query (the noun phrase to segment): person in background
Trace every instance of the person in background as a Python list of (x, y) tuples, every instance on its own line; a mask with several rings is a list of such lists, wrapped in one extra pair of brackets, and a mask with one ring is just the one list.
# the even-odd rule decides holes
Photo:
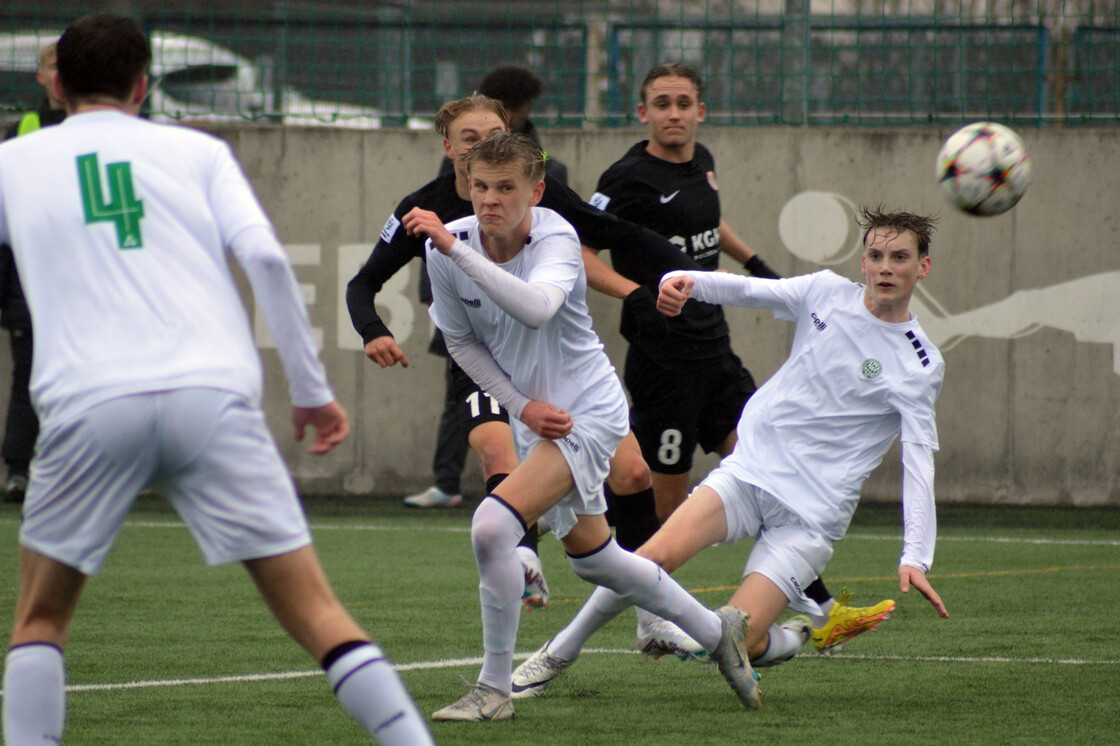
[[(39, 430), (39, 422), (31, 403), (29, 388), (33, 347), (31, 320), (11, 249), (7, 244), (0, 245), (0, 326), (9, 332), (12, 367), (12, 379), (3, 442), (0, 453), (7, 467), (5, 495), (9, 502), (22, 503), (27, 487), (30, 466)], [(57, 67), (56, 42), (50, 42), (39, 51), (36, 78), (45, 95), (38, 109), (26, 113), (5, 132), (5, 141), (62, 122), (66, 116), (65, 105), (54, 90)]]

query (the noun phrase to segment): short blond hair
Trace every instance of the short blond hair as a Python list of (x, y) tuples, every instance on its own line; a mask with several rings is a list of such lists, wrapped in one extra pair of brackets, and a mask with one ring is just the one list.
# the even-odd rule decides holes
[(43, 69), (46, 65), (46, 61), (49, 56), (54, 55), (57, 59), (57, 41), (52, 41), (41, 48), (38, 55), (38, 63), (39, 69)]
[(498, 166), (509, 164), (521, 164), (524, 174), (530, 182), (534, 183), (544, 178), (546, 155), (535, 141), (527, 135), (505, 131), (493, 133), (468, 151), (464, 159), (469, 174), (476, 163)]
[(464, 113), (477, 110), (488, 111), (497, 115), (507, 130), (509, 129), (509, 119), (507, 111), (501, 102), (482, 94), (476, 93), (470, 96), (458, 99), (445, 103), (437, 112), (434, 122), (434, 126), (437, 132), (445, 138), (449, 137), (451, 124)]

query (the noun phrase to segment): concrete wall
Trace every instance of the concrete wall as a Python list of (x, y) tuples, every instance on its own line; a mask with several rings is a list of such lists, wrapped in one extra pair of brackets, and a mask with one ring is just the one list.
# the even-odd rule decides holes
[[(944, 501), (1120, 505), (1120, 221), (1120, 130), (1023, 130), (1033, 161), (1033, 185), (1022, 202), (1007, 215), (981, 220), (948, 209), (933, 178), (935, 156), (949, 130), (708, 129), (701, 136), (716, 157), (724, 215), (732, 227), (781, 274), (804, 273), (825, 266), (858, 279), (858, 236), (847, 205), (880, 204), (942, 214), (931, 252), (934, 268), (917, 300), (923, 324), (944, 352), (948, 371), (939, 408), (938, 497)], [(443, 393), (442, 361), (426, 353), (431, 322), (416, 300), (416, 261), (379, 298), (381, 310), (412, 364), (383, 370), (364, 358), (343, 304), (344, 285), (365, 259), (395, 204), (435, 175), (441, 152), (437, 134), (421, 131), (365, 132), (241, 127), (213, 130), (232, 144), (292, 255), (339, 399), (353, 417), (353, 437), (328, 458), (310, 458), (291, 440), (286, 389), (275, 352), (260, 335), (267, 370), (268, 414), (285, 453), (305, 491), (398, 494), (431, 484), (430, 461)], [(589, 197), (599, 173), (642, 134), (638, 131), (545, 133), (547, 150), (567, 164), (576, 190)], [(762, 312), (728, 309), (734, 347), (760, 382), (783, 361), (793, 327)], [(592, 293), (597, 329), (620, 370), (625, 346), (617, 332), (618, 302)], [(897, 451), (892, 451), (864, 489), (869, 499), (898, 499), (900, 480)], [(482, 484), (472, 455), (463, 490), (478, 495)], [(693, 475), (701, 478), (716, 462), (709, 457), (698, 459)]]

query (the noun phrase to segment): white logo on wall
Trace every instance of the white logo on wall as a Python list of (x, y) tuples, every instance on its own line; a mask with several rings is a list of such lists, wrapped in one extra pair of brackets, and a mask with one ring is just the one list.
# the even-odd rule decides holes
[[(950, 350), (969, 337), (1015, 339), (1048, 327), (1071, 333), (1078, 341), (1105, 344), (1113, 346), (1113, 371), (1120, 376), (1120, 303), (1120, 271), (1110, 271), (1060, 283), (1047, 287), (1017, 291), (999, 301), (956, 314), (951, 313), (919, 283), (910, 305), (928, 336), (943, 351)], [(825, 266), (835, 265), (857, 254), (861, 247), (861, 233), (854, 219), (858, 206), (842, 195), (828, 192), (806, 191), (791, 197), (779, 215), (779, 235), (787, 250), (802, 260)]]

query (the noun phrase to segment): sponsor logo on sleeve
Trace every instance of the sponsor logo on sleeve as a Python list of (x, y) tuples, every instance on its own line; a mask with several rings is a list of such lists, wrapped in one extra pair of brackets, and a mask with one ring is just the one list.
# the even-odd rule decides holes
[(380, 234), (380, 238), (386, 243), (390, 243), (401, 224), (398, 218), (394, 215), (391, 214)]
[(590, 205), (604, 212), (612, 199), (608, 196), (599, 192), (595, 192), (589, 200)]

